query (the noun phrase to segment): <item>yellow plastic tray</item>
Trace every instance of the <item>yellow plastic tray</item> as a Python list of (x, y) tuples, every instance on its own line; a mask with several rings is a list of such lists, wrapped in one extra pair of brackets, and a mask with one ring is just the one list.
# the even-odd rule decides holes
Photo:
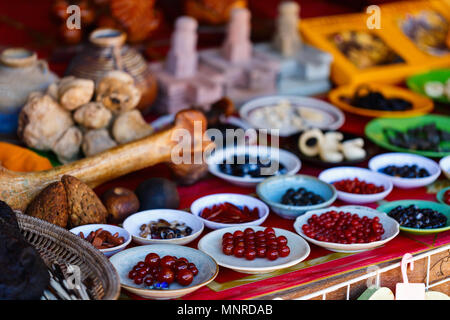
[(406, 89), (395, 86), (381, 84), (372, 83), (367, 84), (370, 89), (381, 92), (385, 97), (390, 98), (395, 97), (404, 99), (411, 102), (413, 106), (411, 110), (403, 111), (382, 111), (360, 108), (349, 104), (341, 100), (341, 97), (352, 97), (360, 84), (354, 84), (341, 86), (333, 90), (329, 94), (329, 99), (334, 105), (345, 111), (356, 114), (368, 117), (381, 117), (396, 118), (417, 116), (426, 114), (432, 111), (434, 106), (432, 100)]
[[(334, 59), (331, 70), (331, 77), (334, 83), (339, 84), (381, 83), (392, 84), (400, 82), (410, 75), (441, 67), (450, 65), (450, 54), (438, 57), (432, 56), (421, 51), (401, 30), (398, 22), (400, 18), (404, 18), (407, 12), (416, 12), (430, 8), (439, 12), (450, 21), (450, 8), (446, 1), (408, 1), (381, 6), (381, 29), (368, 29), (367, 25), (368, 13), (361, 13), (303, 19), (300, 24), (300, 30), (305, 41), (332, 54)], [(402, 63), (377, 66), (361, 69), (355, 66), (329, 39), (332, 34), (350, 30), (370, 33), (379, 37), (392, 50), (403, 59)]]

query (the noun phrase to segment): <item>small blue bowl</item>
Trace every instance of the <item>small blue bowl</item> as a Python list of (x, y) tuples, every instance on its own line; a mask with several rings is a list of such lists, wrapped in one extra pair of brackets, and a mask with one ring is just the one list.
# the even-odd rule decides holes
[[(256, 191), (259, 198), (269, 205), (274, 212), (283, 218), (288, 219), (294, 219), (308, 211), (319, 209), (330, 206), (335, 201), (337, 197), (336, 189), (332, 185), (320, 180), (315, 177), (306, 175), (281, 175), (269, 178), (258, 184)], [(299, 206), (285, 205), (281, 203), (281, 199), (288, 189), (292, 188), (296, 190), (301, 187), (303, 187), (309, 191), (313, 192), (318, 195), (322, 196), (325, 202), (316, 205), (306, 206)]]

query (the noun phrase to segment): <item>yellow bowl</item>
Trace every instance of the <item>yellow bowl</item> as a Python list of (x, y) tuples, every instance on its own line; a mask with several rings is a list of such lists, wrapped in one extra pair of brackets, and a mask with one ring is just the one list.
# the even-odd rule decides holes
[(329, 98), (331, 103), (343, 110), (352, 113), (368, 117), (381, 117), (398, 118), (416, 116), (426, 114), (432, 111), (434, 106), (432, 100), (426, 97), (417, 94), (409, 90), (395, 86), (373, 83), (365, 84), (372, 90), (380, 92), (387, 98), (400, 98), (408, 101), (412, 103), (412, 109), (404, 111), (385, 111), (361, 108), (352, 105), (341, 99), (343, 97), (350, 98), (354, 96), (355, 92), (360, 85), (356, 84), (341, 86), (333, 90), (329, 94)]

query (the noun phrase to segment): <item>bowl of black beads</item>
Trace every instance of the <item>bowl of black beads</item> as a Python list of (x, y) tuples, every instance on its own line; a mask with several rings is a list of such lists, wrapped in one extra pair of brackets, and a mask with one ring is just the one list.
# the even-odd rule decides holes
[(332, 185), (320, 180), (315, 177), (306, 175), (281, 175), (269, 178), (259, 184), (256, 190), (258, 197), (271, 207), (272, 211), (284, 218), (289, 219), (294, 219), (308, 211), (322, 208), (330, 206), (336, 200), (337, 194), (336, 189)]
[(384, 204), (377, 208), (378, 211), (384, 212), (389, 216), (396, 220), (400, 225), (400, 230), (420, 235), (440, 232), (450, 230), (450, 208), (443, 204), (435, 202), (418, 200), (401, 200)]
[(426, 186), (434, 182), (439, 177), (441, 170), (438, 163), (426, 157), (418, 155), (406, 153), (385, 153), (374, 157), (369, 161), (368, 165), (371, 170), (386, 175), (396, 187), (403, 188), (414, 188)]
[(254, 186), (268, 177), (280, 175), (291, 175), (296, 173), (300, 170), (301, 164), (300, 160), (293, 154), (287, 151), (273, 147), (261, 146), (247, 146), (238, 146), (215, 150), (206, 160), (210, 173), (229, 182), (240, 186), (249, 187)]

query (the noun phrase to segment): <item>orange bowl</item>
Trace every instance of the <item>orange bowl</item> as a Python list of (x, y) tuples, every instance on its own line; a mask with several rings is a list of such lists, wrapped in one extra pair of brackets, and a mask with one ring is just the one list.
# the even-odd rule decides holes
[(361, 108), (352, 105), (343, 100), (342, 97), (349, 98), (353, 97), (357, 89), (360, 85), (356, 84), (340, 86), (329, 93), (329, 98), (332, 104), (345, 111), (367, 117), (381, 117), (398, 118), (416, 116), (426, 114), (432, 111), (434, 106), (432, 100), (426, 97), (417, 94), (409, 90), (395, 86), (373, 83), (365, 84), (372, 90), (380, 92), (387, 98), (400, 98), (408, 101), (412, 103), (412, 109), (404, 111), (385, 111)]

